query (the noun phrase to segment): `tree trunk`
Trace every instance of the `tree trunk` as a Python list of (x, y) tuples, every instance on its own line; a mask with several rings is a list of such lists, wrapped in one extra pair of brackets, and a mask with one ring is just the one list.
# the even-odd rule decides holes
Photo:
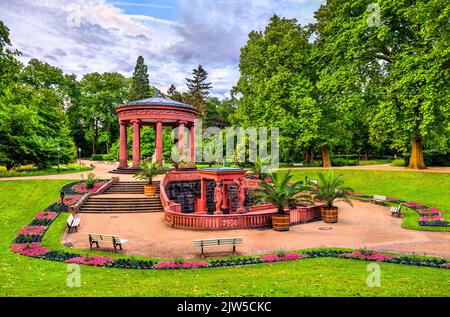
[(328, 168), (326, 167), (331, 167), (331, 163), (329, 155), (327, 146), (325, 146), (320, 149), (323, 163), (323, 167)]
[(364, 161), (368, 161), (369, 159), (369, 152), (368, 148), (366, 148), (364, 154)]
[(426, 168), (423, 155), (423, 149), (422, 140), (420, 136), (414, 136), (412, 139), (412, 148), (411, 155), (408, 167), (406, 168), (415, 169), (424, 169)]
[(310, 147), (306, 150), (304, 158), (304, 163), (309, 164), (311, 164), (313, 161), (313, 157), (312, 148)]

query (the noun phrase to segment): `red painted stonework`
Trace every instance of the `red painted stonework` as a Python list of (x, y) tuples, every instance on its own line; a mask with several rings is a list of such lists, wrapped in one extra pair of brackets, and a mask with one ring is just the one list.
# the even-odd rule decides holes
[[(162, 105), (152, 104), (128, 105), (129, 104), (120, 106), (115, 109), (120, 123), (120, 161), (119, 168), (124, 168), (128, 167), (127, 160), (127, 156), (126, 129), (128, 125), (133, 124), (133, 167), (138, 167), (140, 164), (140, 128), (145, 125), (155, 127), (155, 156), (156, 160), (162, 160), (163, 152), (163, 140), (162, 133), (164, 125), (174, 127), (180, 126), (184, 128), (186, 126), (190, 128), (194, 126), (194, 122), (198, 116), (198, 112), (195, 108), (185, 107), (174, 105)], [(194, 143), (190, 141), (190, 157), (192, 157)], [(183, 138), (184, 136), (179, 135)]]

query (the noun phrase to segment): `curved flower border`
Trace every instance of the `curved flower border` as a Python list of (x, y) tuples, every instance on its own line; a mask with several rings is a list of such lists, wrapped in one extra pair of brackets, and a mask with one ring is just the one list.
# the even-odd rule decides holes
[[(407, 201), (395, 198), (388, 197), (387, 200), (388, 202), (396, 204), (402, 204), (418, 213), (420, 217), (419, 222), (419, 226), (423, 226), (444, 227), (450, 226), (450, 222), (446, 221), (443, 216), (442, 212), (438, 208), (430, 207), (420, 202), (415, 202)], [(375, 196), (365, 194), (357, 193), (348, 193), (351, 197), (359, 199), (373, 199)]]
[[(52, 251), (41, 245), (42, 238), (48, 228), (61, 213), (68, 211), (68, 206), (60, 202), (56, 202), (39, 212), (29, 224), (21, 229), (10, 247), (13, 252), (25, 256), (61, 262), (103, 267), (138, 269), (184, 269), (238, 266), (289, 261), (296, 261), (309, 258), (326, 257), (392, 263), (450, 269), (450, 262), (446, 259), (427, 257), (402, 256), (385, 253), (379, 253), (365, 249), (361, 250), (323, 249), (294, 252), (279, 251), (278, 253), (247, 257), (231, 257), (227, 259), (218, 259), (207, 261), (184, 261), (183, 259), (155, 262), (151, 260), (139, 260), (132, 258), (115, 259), (96, 255), (85, 255), (62, 251)], [(82, 198), (81, 194), (72, 190), (81, 182), (76, 182), (63, 186), (62, 191), (66, 194)], [(408, 207), (413, 206), (423, 209), (427, 207), (419, 203), (405, 203)], [(351, 196), (369, 198), (373, 196), (351, 193)], [(402, 202), (398, 200), (388, 199), (392, 202)], [(432, 210), (433, 216), (437, 213)]]

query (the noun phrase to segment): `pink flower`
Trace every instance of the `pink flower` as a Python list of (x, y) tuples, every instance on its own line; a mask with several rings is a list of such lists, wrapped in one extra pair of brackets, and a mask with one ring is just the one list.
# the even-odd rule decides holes
[(19, 231), (18, 235), (40, 235), (42, 232), (46, 227), (47, 226), (27, 226), (29, 225), (25, 226)]
[(364, 253), (359, 251), (355, 251), (355, 252), (341, 254), (340, 256), (345, 258), (356, 259), (366, 260), (382, 262), (386, 259), (391, 259), (396, 257), (394, 256), (389, 254), (373, 253)]
[(75, 185), (74, 185), (72, 189), (77, 192), (82, 193), (87, 193), (96, 192), (106, 183), (104, 182), (96, 182), (91, 189), (87, 189), (86, 187), (86, 183), (83, 182)]
[(400, 199), (389, 197), (387, 197), (386, 200), (389, 201), (397, 201)]
[(198, 261), (194, 262), (185, 262), (182, 264), (182, 268), (184, 269), (191, 268), (201, 268), (208, 267), (208, 262), (201, 261)]
[(56, 212), (45, 211), (41, 211), (36, 215), (34, 219), (43, 219), (50, 220), (54, 218), (57, 214)]
[(162, 261), (153, 266), (156, 269), (178, 269), (183, 268), (181, 269), (199, 268), (203, 268), (208, 267), (208, 262), (201, 261), (185, 262), (181, 263), (172, 261)]
[(112, 261), (112, 259), (110, 258), (98, 256), (81, 256), (79, 257), (71, 258), (71, 259), (64, 261), (67, 263), (80, 264), (84, 265), (103, 266), (104, 264)]
[(63, 203), (66, 205), (73, 205), (77, 203), (77, 201), (82, 197), (78, 195), (66, 195), (63, 200)]
[(305, 258), (303, 254), (295, 253), (287, 253), (283, 256), (280, 256), (276, 254), (265, 255), (260, 257), (260, 258), (266, 262), (270, 262), (289, 261), (296, 260)]
[(435, 208), (430, 208), (432, 209), (421, 209), (420, 208), (419, 213), (424, 214), (440, 214), (441, 212), (441, 211)]
[(26, 256), (33, 256), (47, 253), (50, 251), (45, 247), (40, 246), (38, 242), (35, 242), (31, 243), (11, 244), (11, 250), (16, 253)]
[(446, 263), (442, 266), (444, 266), (444, 268), (450, 269), (450, 263)]
[(444, 218), (442, 216), (438, 215), (433, 215), (435, 216), (425, 216), (420, 218), (420, 221), (426, 222), (429, 221), (444, 221)]
[(417, 202), (408, 202), (404, 203), (405, 206), (410, 207), (418, 207), (423, 206), (423, 203)]
[(348, 194), (352, 196), (361, 197), (362, 196), (366, 196), (364, 194), (358, 193), (349, 192)]

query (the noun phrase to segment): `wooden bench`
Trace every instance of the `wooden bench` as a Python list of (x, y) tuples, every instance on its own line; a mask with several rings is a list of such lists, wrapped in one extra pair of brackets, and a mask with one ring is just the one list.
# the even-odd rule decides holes
[(378, 195), (374, 195), (372, 199), (370, 200), (373, 202), (377, 204), (385, 204), (386, 200), (387, 202), (387, 197), (385, 196)]
[(72, 213), (71, 212), (66, 222), (68, 230), (68, 233), (70, 233), (71, 229), (75, 229), (76, 232), (77, 230), (77, 229), (80, 224), (80, 217), (74, 217)]
[(232, 237), (228, 238), (221, 238), (207, 239), (195, 240), (194, 242), (194, 246), (196, 247), (200, 247), (201, 249), (201, 257), (204, 257), (204, 248), (206, 247), (225, 246), (229, 245), (233, 246), (233, 253), (236, 253), (236, 246), (243, 243), (243, 238), (239, 237)]
[(120, 237), (112, 235), (103, 234), (99, 234), (87, 233), (88, 237), (89, 235), (89, 242), (91, 251), (94, 244), (95, 244), (98, 249), (99, 247), (99, 242), (103, 241), (107, 242), (111, 242), (114, 248), (114, 252), (117, 252), (117, 247), (119, 247), (121, 251), (122, 249), (122, 245), (128, 242), (128, 240), (122, 239)]
[(390, 208), (391, 216), (396, 216), (400, 218), (403, 215), (401, 211), (402, 204), (400, 203), (398, 207), (392, 207)]

